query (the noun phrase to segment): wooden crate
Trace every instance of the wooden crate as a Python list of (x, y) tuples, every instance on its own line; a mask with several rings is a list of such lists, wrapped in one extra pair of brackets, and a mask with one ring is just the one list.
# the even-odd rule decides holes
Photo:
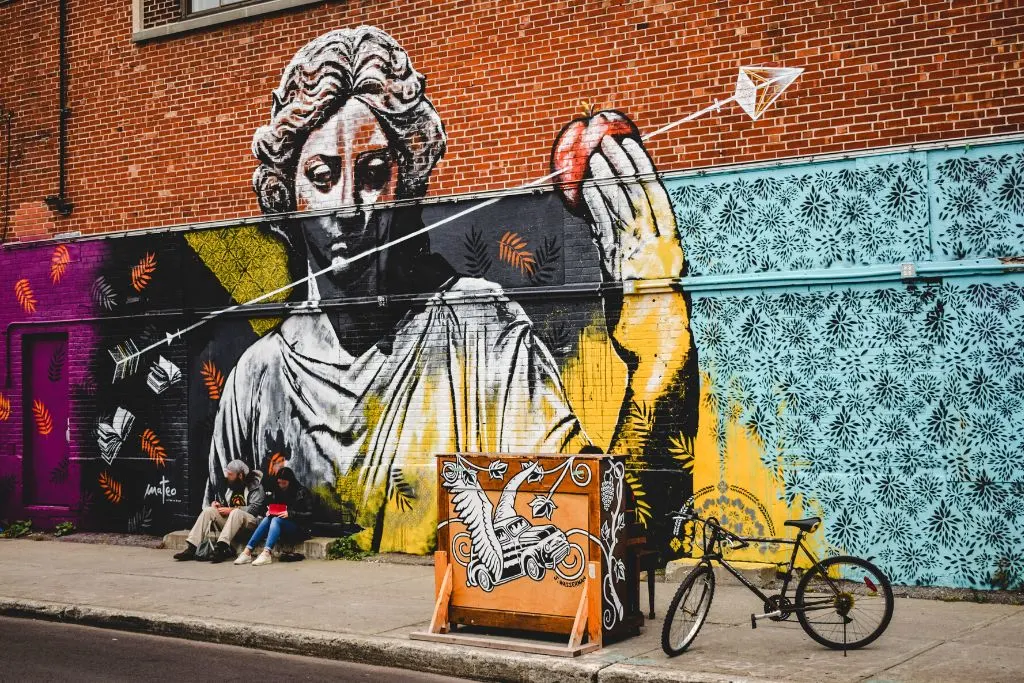
[[(435, 556), (437, 604), (429, 632), (413, 634), (415, 638), (538, 651), (572, 656), (599, 648), (604, 639), (638, 634), (643, 618), (636, 604), (639, 586), (636, 568), (627, 555), (631, 546), (632, 499), (625, 481), (625, 457), (612, 455), (574, 455), (451, 454), (438, 456), (438, 551)], [(487, 641), (449, 632), (456, 624), (561, 634), (568, 637), (568, 647), (532, 645), (517, 648), (513, 641)]]

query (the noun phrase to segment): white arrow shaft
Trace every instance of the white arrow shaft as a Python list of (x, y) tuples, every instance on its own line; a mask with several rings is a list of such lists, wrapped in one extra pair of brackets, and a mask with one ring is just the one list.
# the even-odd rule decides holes
[(690, 114), (685, 117), (669, 123), (654, 131), (646, 134), (641, 137), (642, 142), (654, 137), (674, 128), (720, 108), (736, 99), (736, 94), (728, 98), (720, 101), (716, 100), (715, 103)]
[[(244, 307), (260, 303), (320, 276), (327, 274), (338, 267), (347, 265), (429, 232), (434, 229), (498, 202), (505, 197), (500, 195), (471, 206), (410, 233), (362, 252), (350, 258), (340, 261), (288, 284), (249, 300), (208, 314), (193, 324), (171, 335), (167, 339), (155, 342), (126, 358), (134, 359), (169, 342), (174, 338), (183, 336), (222, 314), (229, 313)], [(723, 100), (717, 100), (712, 104), (642, 136), (641, 140), (645, 142), (676, 127), (719, 109), (723, 106), (737, 99), (737, 94), (733, 95)], [(513, 189), (512, 191), (527, 189), (548, 181), (569, 170), (560, 169)], [(755, 87), (766, 87), (778, 79), (771, 79)]]

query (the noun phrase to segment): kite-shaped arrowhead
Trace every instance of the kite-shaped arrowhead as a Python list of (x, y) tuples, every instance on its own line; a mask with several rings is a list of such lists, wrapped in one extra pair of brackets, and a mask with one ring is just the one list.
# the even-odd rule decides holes
[(771, 67), (740, 67), (737, 81), (735, 97), (737, 102), (752, 119), (757, 120), (803, 72), (803, 68)]

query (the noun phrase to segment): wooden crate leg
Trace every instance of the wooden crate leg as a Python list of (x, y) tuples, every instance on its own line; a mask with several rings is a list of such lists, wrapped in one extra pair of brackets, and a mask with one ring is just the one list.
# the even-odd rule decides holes
[(601, 570), (602, 562), (588, 562), (587, 572), (588, 582), (592, 590), (588, 591), (589, 612), (587, 623), (589, 642), (601, 648), (603, 641), (603, 621), (602, 617), (603, 597), (601, 588), (603, 580)]
[(591, 583), (589, 578), (584, 584), (572, 629), (568, 646), (570, 650), (574, 649), (581, 646), (586, 627), (588, 618), (588, 591)]
[(438, 592), (437, 599), (428, 632), (433, 633), (447, 633), (449, 629), (448, 616), (448, 611), (449, 603), (452, 591), (452, 566), (448, 564), (445, 574)]

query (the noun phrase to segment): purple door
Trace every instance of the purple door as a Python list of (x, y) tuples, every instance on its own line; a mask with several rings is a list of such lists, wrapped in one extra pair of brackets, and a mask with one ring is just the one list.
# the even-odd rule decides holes
[(69, 420), (69, 399), (66, 361), (67, 357), (67, 334), (53, 335), (27, 335), (23, 340), (24, 360), (23, 369), (24, 385), (25, 447), (23, 465), (24, 506), (45, 506), (68, 507), (74, 503), (78, 487), (69, 475), (69, 446), (67, 437)]

